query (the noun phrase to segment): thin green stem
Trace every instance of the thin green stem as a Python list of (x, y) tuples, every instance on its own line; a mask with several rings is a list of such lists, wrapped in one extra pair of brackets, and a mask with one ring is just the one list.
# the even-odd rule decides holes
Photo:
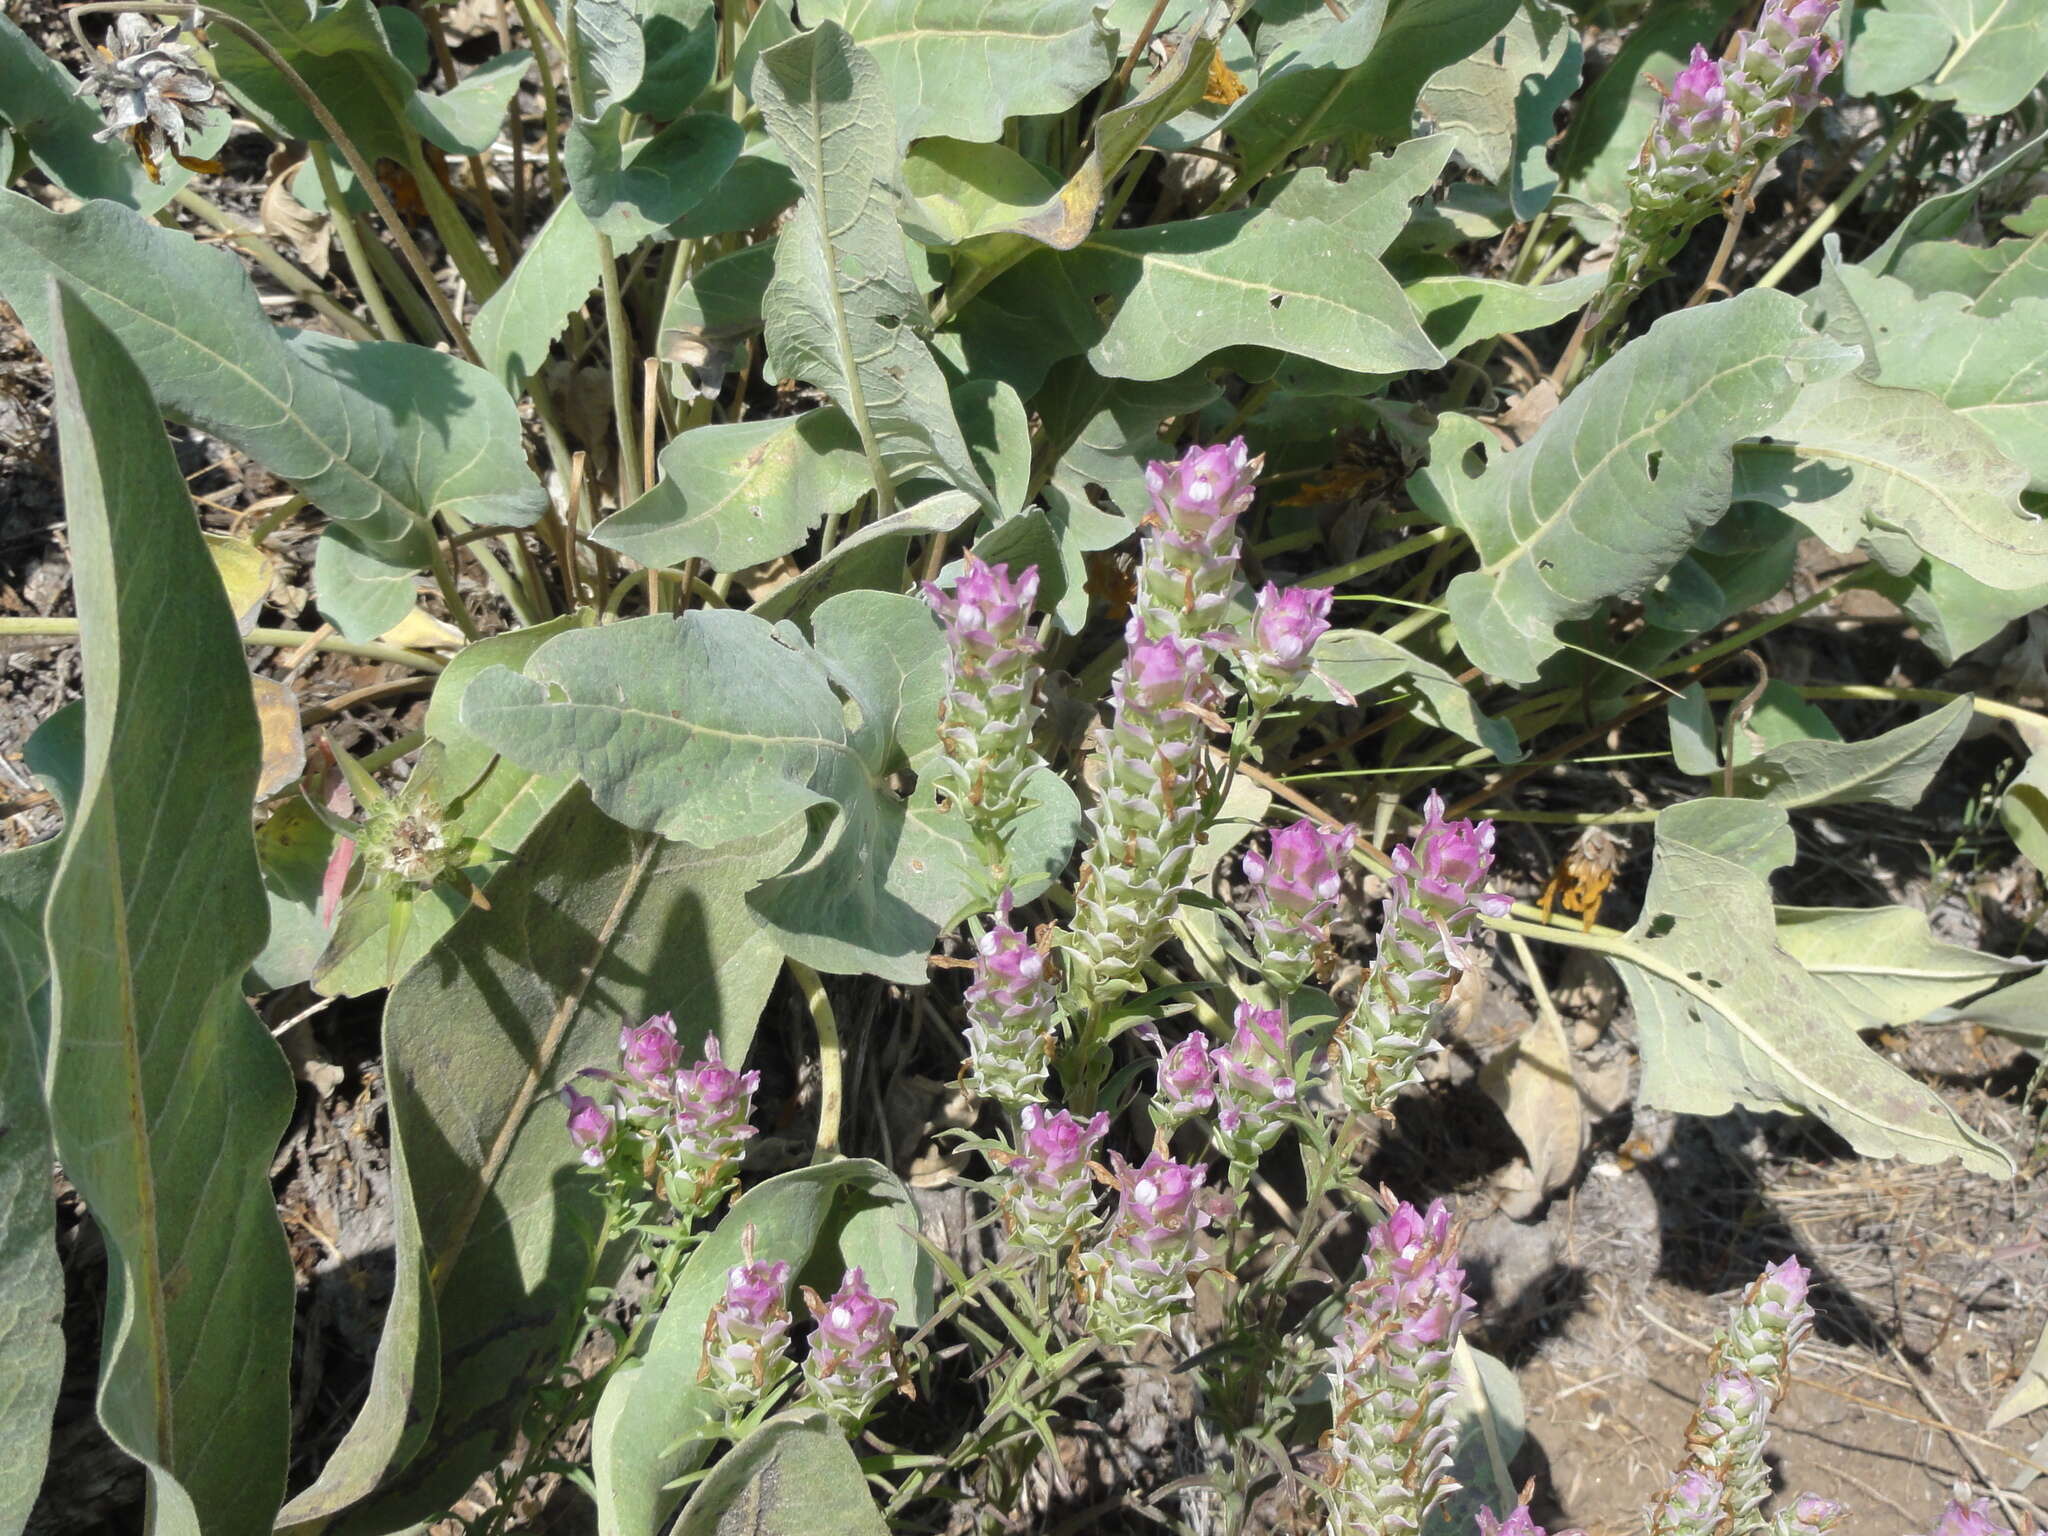
[(1923, 99), (1909, 110), (1866, 165), (1831, 203), (1810, 223), (1793, 244), (1767, 271), (1755, 286), (1774, 289), (1824, 237), (1856, 201), (1931, 111), (1933, 103)]
[(1347, 563), (1323, 569), (1301, 579), (1304, 585), (1333, 587), (1380, 569), (1460, 535), (1459, 531), (1448, 526), (1439, 526)]
[(818, 1037), (820, 1068), (819, 1124), (813, 1163), (829, 1163), (839, 1156), (838, 1148), (843, 1099), (842, 1051), (835, 1012), (822, 979), (816, 971), (791, 957), (786, 964), (803, 994)]
[[(439, 673), (447, 663), (418, 651), (372, 641), (353, 641), (337, 636), (321, 636), (313, 632), (259, 627), (251, 629), (242, 636), (244, 645), (291, 648), (310, 644), (316, 650), (411, 667), (421, 671)], [(0, 618), (0, 643), (11, 637), (67, 643), (80, 635), (80, 623), (76, 617)]]
[(236, 247), (308, 305), (337, 325), (350, 338), (362, 341), (379, 339), (376, 333), (332, 299), (311, 275), (304, 272), (275, 248), (261, 232), (240, 224), (224, 211), (188, 186), (175, 194), (173, 201), (229, 237)]
[(309, 156), (326, 202), (330, 221), (341, 243), (381, 338), (394, 341), (406, 339), (409, 333), (397, 320), (369, 258), (363, 236), (340, 191), (326, 147), (315, 140), (308, 143)]
[(410, 169), (417, 184), (429, 218), (455, 266), (476, 301), (487, 300), (502, 283), (496, 267), (446, 189), (421, 144), (415, 139), (409, 146), (411, 156)]

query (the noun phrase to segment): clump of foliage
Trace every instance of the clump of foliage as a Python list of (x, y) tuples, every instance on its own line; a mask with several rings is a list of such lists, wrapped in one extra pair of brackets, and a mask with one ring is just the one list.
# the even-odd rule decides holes
[[(1917, 804), (1975, 714), (2019, 730), (2003, 822), (2024, 852), (2048, 860), (2038, 714), (1937, 689), (1757, 678), (1766, 634), (1853, 585), (1882, 591), (1949, 662), (2048, 600), (2047, 202), (2015, 203), (2043, 166), (2043, 31), (1980, 28), (1957, 8), (1804, 0), (1595, 10), (1620, 43), (1595, 69), (1592, 18), (1553, 0), (869, 0), (515, 0), (471, 38), (437, 5), (216, 2), (70, 7), (76, 56), (55, 59), (0, 19), (0, 294), (52, 366), (78, 615), (0, 621), (0, 636), (82, 641), (86, 694), (28, 746), (66, 812), (59, 838), (0, 856), (1, 1285), (10, 1530), (32, 1503), (63, 1359), (45, 1177), (55, 1156), (105, 1234), (110, 1274), (98, 1414), (148, 1474), (151, 1531), (409, 1530), (461, 1506), (471, 1530), (504, 1530), (544, 1479), (575, 1480), (607, 1533), (924, 1529), (1015, 1513), (1066, 1418), (1099, 1416), (1130, 1372), (1177, 1371), (1192, 1384), (1203, 1472), (1115, 1494), (1150, 1521), (1296, 1518), (1338, 1532), (1542, 1533), (1506, 1472), (1521, 1433), (1510, 1377), (1477, 1347), (1454, 1212), (1367, 1186), (1363, 1156), (1484, 980), (1493, 935), (1605, 955), (1636, 1008), (1645, 1104), (1700, 1115), (1742, 1107), (1813, 1116), (1859, 1154), (2011, 1173), (2006, 1154), (1861, 1037), (1967, 1003), (1992, 1026), (2039, 1035), (2027, 965), (1936, 941), (1919, 913), (1777, 905), (1797, 816), (1821, 806)], [(294, 1281), (267, 1176), (294, 1090), (249, 997), (295, 990), (380, 1001), (393, 1147), (393, 1295), (352, 1422), (311, 1466), (291, 1446)], [(1812, 1321), (1806, 1269), (1787, 1258), (1755, 1282), (1721, 1337), (1652, 1536), (1825, 1533), (1847, 1518), (1826, 1499), (1770, 1499), (1764, 1437)], [(885, 1029), (937, 1012), (978, 1117), (951, 1148), (989, 1223), (971, 1255), (930, 1241), (896, 1172), (848, 1147), (839, 996), (879, 992)], [(1654, 854), (1631, 928), (1597, 923), (1620, 861), (1595, 809), (1539, 907), (1507, 893), (1497, 823), (1545, 814), (1542, 773), (1606, 731), (1661, 714), (1686, 793), (1654, 807)], [(243, 653), (299, 647), (387, 664), (431, 691), (419, 729), (361, 753), (306, 739)], [(212, 200), (231, 118), (292, 163), (275, 184), (321, 229), (319, 263)], [(275, 477), (290, 493), (203, 537), (162, 419)], [(259, 629), (234, 572), (304, 530), (318, 628)], [(814, 1093), (768, 1103), (756, 1029), (783, 975), (815, 1026)], [(1775, 609), (1808, 535), (1862, 561)], [(1338, 815), (1301, 792), (1326, 760), (1385, 792)], [(1816, 702), (1928, 708), (1852, 742)], [(1961, 1494), (1936, 1536), (2006, 1529)], [(1261, 1185), (1284, 1164), (1299, 1193), (1277, 1220)]]

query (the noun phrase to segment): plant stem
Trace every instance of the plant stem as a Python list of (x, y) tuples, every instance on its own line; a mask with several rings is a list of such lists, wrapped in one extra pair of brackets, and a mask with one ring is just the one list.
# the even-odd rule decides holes
[(329, 218), (348, 258), (356, 280), (382, 339), (396, 341), (405, 339), (409, 333), (398, 321), (371, 264), (362, 234), (339, 189), (325, 145), (312, 140), (308, 145), (309, 157), (327, 203)]
[(820, 1062), (819, 1124), (813, 1161), (816, 1165), (833, 1161), (838, 1155), (843, 1090), (841, 1045), (834, 1010), (821, 977), (815, 970), (792, 958), (787, 961), (791, 975), (803, 992), (818, 1038)]
[[(422, 671), (439, 673), (447, 663), (419, 651), (373, 641), (353, 641), (335, 636), (319, 636), (312, 632), (260, 627), (247, 631), (242, 637), (244, 645), (289, 648), (311, 645), (316, 650), (411, 667)], [(74, 617), (45, 618), (0, 618), (0, 643), (13, 636), (67, 644), (80, 636), (80, 621)]]
[(276, 280), (342, 329), (344, 334), (358, 341), (378, 340), (378, 335), (324, 292), (317, 280), (290, 261), (258, 231), (239, 224), (217, 206), (187, 186), (174, 195), (173, 201), (229, 237), (231, 241)]
[(1840, 194), (1812, 221), (1788, 250), (1767, 271), (1755, 286), (1774, 289), (1833, 227), (1891, 159), (1931, 110), (1933, 103), (1924, 99), (1909, 110), (1866, 165)]
[(1345, 564), (1326, 568), (1302, 578), (1302, 584), (1314, 586), (1335, 586), (1385, 567), (1411, 555), (1433, 547), (1459, 535), (1459, 531), (1446, 525), (1437, 527)]

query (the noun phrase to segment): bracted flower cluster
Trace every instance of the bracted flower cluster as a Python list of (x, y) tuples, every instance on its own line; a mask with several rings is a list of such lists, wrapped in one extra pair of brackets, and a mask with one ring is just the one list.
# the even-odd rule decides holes
[(1226, 444), (1191, 449), (1175, 462), (1151, 462), (1145, 472), (1150, 499), (1135, 608), (1147, 633), (1193, 639), (1217, 635), (1231, 628), (1231, 606), (1242, 584), (1239, 572), (1241, 555), (1237, 521), (1250, 504), (1263, 459), (1250, 456), (1241, 436)]
[(1846, 1523), (1848, 1512), (1846, 1507), (1838, 1502), (1814, 1494), (1802, 1494), (1795, 1499), (1791, 1507), (1774, 1516), (1769, 1528), (1770, 1536), (1828, 1536)]
[(1284, 996), (1303, 987), (1315, 972), (1317, 951), (1329, 941), (1329, 921), (1336, 908), (1343, 866), (1357, 835), (1355, 827), (1328, 828), (1306, 818), (1271, 835), (1269, 852), (1248, 851), (1243, 858), (1244, 873), (1252, 885), (1253, 909), (1248, 922), (1262, 977)]
[(690, 1067), (682, 1067), (680, 1044), (672, 1017), (665, 1014), (620, 1029), (621, 1074), (587, 1068), (577, 1076), (610, 1084), (610, 1104), (601, 1105), (569, 1086), (561, 1090), (569, 1113), (569, 1134), (584, 1163), (621, 1179), (658, 1176), (663, 1193), (679, 1213), (695, 1216), (709, 1213), (735, 1179), (740, 1151), (755, 1131), (748, 1122), (759, 1073), (734, 1071), (724, 1063), (716, 1035), (707, 1040), (706, 1057)]
[(1048, 1046), (1056, 1024), (1056, 1005), (1045, 953), (1034, 945), (1029, 935), (1008, 923), (1013, 901), (1006, 890), (1000, 900), (997, 917), (978, 944), (973, 979), (965, 994), (971, 1084), (975, 1093), (1016, 1109), (1040, 1098), (1048, 1075)]
[(1192, 1303), (1190, 1276), (1199, 1261), (1199, 1234), (1216, 1217), (1216, 1206), (1205, 1190), (1207, 1169), (1178, 1162), (1157, 1149), (1135, 1168), (1115, 1152), (1110, 1155), (1118, 1206), (1106, 1233), (1081, 1256), (1088, 1305), (1088, 1324), (1094, 1335), (1111, 1346), (1127, 1346), (1150, 1332), (1163, 1331), (1174, 1314)]
[(1448, 1487), (1447, 1466), (1455, 1435), (1447, 1413), (1455, 1390), (1450, 1367), (1458, 1333), (1474, 1309), (1458, 1259), (1450, 1212), (1440, 1200), (1423, 1213), (1403, 1201), (1370, 1236), (1365, 1275), (1352, 1289), (1329, 1358), (1333, 1423), (1329, 1444), (1336, 1470), (1326, 1494), (1330, 1536), (1381, 1536), (1416, 1531)]
[[(1808, 1296), (1810, 1274), (1794, 1257), (1770, 1266), (1750, 1287), (1715, 1341), (1708, 1378), (1687, 1431), (1687, 1462), (1652, 1510), (1651, 1536), (1692, 1536), (1696, 1530), (1757, 1531), (1766, 1525), (1760, 1511), (1770, 1492), (1770, 1473), (1764, 1459), (1769, 1417), (1788, 1384), (1793, 1354), (1811, 1331), (1813, 1315)], [(1710, 1485), (1715, 1508), (1703, 1527), (1696, 1506), (1703, 1495), (1703, 1481)]]
[(1197, 1030), (1164, 1052), (1157, 1069), (1157, 1090), (1154, 1100), (1155, 1113), (1161, 1127), (1169, 1131), (1212, 1110), (1217, 1102), (1217, 1069), (1215, 1055), (1206, 1036)]
[(1547, 1536), (1546, 1530), (1534, 1521), (1525, 1503), (1516, 1507), (1504, 1520), (1494, 1515), (1490, 1509), (1482, 1506), (1476, 1513), (1477, 1536)]
[(1241, 649), (1239, 659), (1249, 697), (1256, 710), (1262, 714), (1289, 696), (1310, 670), (1314, 643), (1331, 628), (1328, 616), (1335, 596), (1330, 589), (1298, 586), (1283, 588), (1269, 581), (1259, 594), (1251, 628), (1250, 642)]
[(846, 1269), (839, 1289), (826, 1301), (805, 1287), (806, 1305), (817, 1321), (804, 1365), (807, 1397), (849, 1435), (857, 1434), (901, 1376), (893, 1326), (896, 1302), (873, 1295), (860, 1267)]
[(1065, 1110), (1049, 1111), (1043, 1104), (1027, 1105), (1020, 1114), (1021, 1147), (1002, 1158), (996, 1197), (1012, 1235), (1021, 1246), (1043, 1255), (1057, 1255), (1070, 1248), (1094, 1215), (1092, 1174), (1089, 1165), (1096, 1145), (1109, 1128), (1109, 1115), (1100, 1111), (1084, 1122)]
[(1990, 1499), (1970, 1500), (1966, 1489), (1959, 1486), (1930, 1536), (2014, 1536), (2012, 1530), (1994, 1511)]
[(792, 1368), (787, 1348), (791, 1317), (785, 1300), (792, 1266), (786, 1261), (757, 1261), (754, 1256), (754, 1229), (750, 1224), (743, 1235), (743, 1262), (728, 1270), (726, 1289), (707, 1319), (697, 1380), (713, 1392), (730, 1420), (766, 1401)]
[(1233, 1040), (1215, 1052), (1217, 1120), (1214, 1134), (1218, 1148), (1234, 1164), (1251, 1166), (1277, 1142), (1287, 1127), (1279, 1111), (1296, 1103), (1296, 1083), (1293, 1077), (1286, 1014), (1280, 1010), (1265, 1010), (1242, 1000), (1235, 1009)]
[(1636, 293), (1662, 270), (1693, 227), (1757, 175), (1823, 99), (1818, 88), (1841, 60), (1842, 48), (1825, 30), (1840, 0), (1767, 0), (1755, 27), (1738, 33), (1721, 61), (1695, 46), (1688, 66), (1676, 76), (1629, 180), (1629, 209), (1603, 291), (1592, 312), (1603, 323), (1617, 317)]
[(1072, 927), (1063, 942), (1074, 958), (1070, 974), (1079, 1000), (1100, 1006), (1138, 988), (1141, 965), (1167, 936), (1202, 828), (1204, 796), (1211, 776), (1206, 757), (1207, 735), (1218, 695), (1206, 646), (1194, 640), (1148, 634), (1142, 616), (1134, 615), (1127, 630), (1127, 651), (1110, 687), (1113, 715), (1102, 752), (1102, 776), (1091, 820), (1094, 836), (1076, 889)]
[(999, 858), (1011, 825), (1026, 806), (1026, 780), (1042, 761), (1033, 743), (1042, 668), (1038, 642), (1028, 622), (1040, 583), (1035, 565), (1013, 579), (1005, 565), (988, 565), (970, 552), (951, 594), (928, 582), (923, 590), (947, 630), (949, 687), (941, 706), (940, 743), (944, 758), (934, 769), (939, 786), (962, 810), (979, 841)]
[(1421, 1057), (1437, 1047), (1437, 1036), (1456, 977), (1476, 963), (1470, 942), (1483, 917), (1503, 916), (1513, 904), (1510, 896), (1481, 890), (1493, 864), (1493, 823), (1445, 820), (1442, 796), (1432, 792), (1425, 804), (1425, 820), (1414, 841), (1393, 851), (1376, 957), (1353, 1014), (1338, 1031), (1334, 1045), (1335, 1076), (1345, 1101), (1355, 1111), (1384, 1115), (1397, 1094), (1417, 1079)]

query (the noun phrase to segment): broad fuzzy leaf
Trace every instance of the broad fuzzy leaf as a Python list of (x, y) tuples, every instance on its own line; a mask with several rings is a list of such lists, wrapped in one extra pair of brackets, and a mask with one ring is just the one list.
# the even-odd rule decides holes
[(652, 566), (674, 566), (699, 557), (721, 571), (738, 570), (799, 548), (819, 521), (854, 504), (871, 486), (857, 436), (841, 412), (827, 407), (798, 415), (700, 427), (672, 439), (660, 457), (661, 478), (641, 498), (603, 522), (594, 535), (598, 542)]
[(146, 1466), (157, 1533), (266, 1533), (282, 1494), (287, 1452), (293, 1279), (267, 1168), (293, 1104), (289, 1069), (240, 992), (243, 975), (264, 941), (265, 909), (249, 824), (259, 738), (239, 638), (142, 376), (116, 337), (70, 292), (50, 283), (38, 303), (57, 386), (56, 409), (85, 666), (85, 776), (49, 896), (50, 1024), (45, 1083), (57, 1153), (108, 1243), (110, 1281), (98, 1408), (111, 1438)]
[(1433, 442), (1431, 466), (1410, 485), (1419, 507), (1469, 535), (1483, 564), (1452, 581), (1447, 600), (1464, 650), (1484, 670), (1512, 681), (1533, 682), (1544, 660), (1561, 648), (1553, 630), (1564, 621), (1587, 617), (1609, 598), (1638, 596), (1672, 568), (1729, 505), (1735, 444), (1774, 426), (1809, 382), (1845, 371), (1859, 356), (1805, 329), (1797, 300), (1774, 291), (1754, 291), (1723, 303), (1667, 315), (1573, 392), (1520, 450), (1504, 455), (1468, 418), (1446, 417)]
[(899, 169), (890, 98), (880, 69), (837, 23), (829, 21), (762, 54), (752, 87), (770, 131), (785, 151), (805, 197), (781, 233), (766, 305), (768, 355), (779, 375), (819, 386), (842, 408), (891, 481), (923, 472), (988, 501), (951, 410), (943, 377), (924, 339), (930, 319), (923, 294), (913, 280), (890, 190)]
[(814, 1411), (776, 1416), (742, 1441), (694, 1491), (676, 1526), (676, 1536), (724, 1536), (743, 1527), (753, 1536), (806, 1536), (826, 1530), (851, 1536), (886, 1536), (890, 1525), (881, 1517), (845, 1434), (822, 1415)]
[(893, 1175), (873, 1161), (843, 1159), (778, 1175), (745, 1193), (689, 1259), (636, 1367), (618, 1374), (607, 1387), (593, 1419), (592, 1462), (602, 1536), (656, 1536), (683, 1496), (665, 1485), (700, 1466), (713, 1446), (709, 1440), (684, 1438), (716, 1422), (720, 1411), (710, 1392), (697, 1381), (705, 1318), (724, 1290), (727, 1271), (742, 1258), (741, 1236), (752, 1226), (761, 1258), (789, 1261), (794, 1278), (807, 1270), (832, 1271), (828, 1287), (842, 1267), (861, 1264), (875, 1293), (899, 1301), (899, 1320), (914, 1326), (930, 1313), (933, 1284), (930, 1261), (909, 1235), (919, 1224), (907, 1191)]
[(538, 372), (571, 315), (584, 304), (600, 282), (601, 266), (596, 232), (575, 198), (565, 198), (556, 206), (503, 284), (481, 307), (470, 323), (471, 338), (484, 367), (515, 395), (523, 389), (525, 379)]
[(585, 1065), (615, 1065), (620, 1021), (672, 1010), (694, 1051), (715, 1030), (733, 1061), (742, 1060), (782, 958), (748, 916), (739, 894), (790, 852), (776, 839), (739, 840), (711, 854), (618, 827), (577, 793), (558, 804), (493, 891), (491, 910), (471, 909), (392, 993), (384, 1015), (384, 1051), (396, 1145), (397, 1280), (366, 1404), (323, 1482), (286, 1511), (296, 1521), (334, 1512), (384, 1482), (385, 1490), (344, 1528), (389, 1530), (443, 1510), (502, 1449), (561, 1341), (562, 1318), (581, 1306), (589, 1286), (608, 1281), (607, 1257), (593, 1252), (602, 1206), (565, 1133), (557, 1088)]
[(1952, 102), (1959, 111), (1984, 117), (2005, 114), (2026, 98), (2048, 73), (2048, 29), (2039, 13), (2021, 0), (1884, 0), (1884, 4), (1857, 7), (1857, 34), (1850, 52), (1850, 88), (1856, 95), (1891, 95), (1911, 87), (1926, 100)]
[[(1906, 724), (1862, 741), (1848, 742), (1816, 732), (1804, 740), (1800, 728), (1766, 732), (1763, 751), (1743, 751), (1747, 730), (1738, 734), (1734, 783), (1737, 795), (1792, 809), (1851, 803), (1880, 803), (1906, 811), (1917, 805), (1971, 720), (1970, 700), (1963, 697)], [(1697, 684), (1686, 689), (1699, 711), (1689, 728), (1699, 745), (1681, 749), (1681, 771), (1718, 776), (1725, 760), (1719, 732), (1713, 729)], [(1678, 747), (1684, 711), (1676, 700), (1672, 707), (1674, 745)]]
[[(1514, 763), (1526, 755), (1510, 722), (1481, 713), (1470, 694), (1443, 667), (1419, 657), (1379, 635), (1364, 629), (1340, 629), (1327, 632), (1316, 645), (1314, 659), (1317, 670), (1328, 675), (1355, 697), (1378, 706), (1386, 702), (1383, 692), (1391, 687), (1406, 696), (1418, 717), (1490, 752), (1497, 762)], [(1306, 690), (1314, 697), (1329, 697), (1326, 686), (1312, 677)]]
[(999, 139), (1008, 118), (1062, 114), (1108, 78), (1118, 62), (1114, 39), (1090, 8), (1059, 0), (813, 0), (804, 0), (800, 10), (806, 27), (835, 21), (874, 59), (895, 112), (898, 145), (937, 135), (979, 143)]
[[(0, 1383), (0, 1531), (20, 1536), (44, 1478), (53, 1415), (64, 1370), (64, 1287), (55, 1247), (50, 1175), (53, 1159), (37, 1049), (48, 1028), (47, 957), (36, 925), (41, 910), (22, 912), (0, 898), (0, 1357), (8, 1362)], [(18, 849), (0, 857), (9, 863), (32, 852)]]
[(1899, 906), (1868, 909), (1780, 907), (1776, 909), (1777, 942), (1810, 974), (1873, 1024), (1904, 1026), (2036, 968), (2024, 961), (2006, 959), (1938, 941), (1932, 935), (1926, 914), (1912, 908)]
[(1793, 856), (1792, 835), (1782, 808), (1716, 798), (1689, 802), (1664, 811), (1657, 820), (1656, 859), (1638, 924), (1610, 954), (1638, 1010), (1644, 1068), (1640, 1098), (1649, 1105), (1682, 1113), (1718, 1115), (1737, 1107), (1815, 1115), (1864, 1155), (1928, 1163), (1955, 1158), (1972, 1170), (2008, 1177), (2011, 1165), (2002, 1150), (1962, 1123), (1939, 1096), (1867, 1048), (1857, 1034), (1865, 1016), (1778, 946), (1768, 876)]
[(744, 141), (743, 129), (728, 117), (706, 112), (682, 115), (649, 138), (623, 143), (620, 137), (619, 108), (594, 122), (573, 121), (562, 154), (573, 197), (596, 232), (611, 240), (621, 254), (668, 229), (710, 194), (737, 160)]
[(1599, 290), (1604, 274), (1589, 273), (1537, 287), (1495, 279), (1452, 274), (1424, 277), (1406, 284), (1403, 290), (1431, 343), (1449, 357), (1478, 340), (1541, 328), (1575, 314)]
[(1577, 86), (1583, 51), (1571, 13), (1545, 0), (1518, 6), (1495, 38), (1433, 76), (1421, 91), (1418, 104), (1422, 114), (1450, 136), (1466, 163), (1497, 184), (1513, 173), (1512, 194), (1517, 217), (1527, 219), (1545, 206), (1557, 183), (1544, 158), (1545, 147), (1555, 135), (1553, 115)]
[[(249, 279), (234, 257), (106, 202), (58, 215), (19, 194), (0, 192), (0, 292), (46, 353), (55, 326), (44, 284), (54, 274), (74, 289), (138, 362), (161, 413), (208, 431), (289, 481), (331, 517), (347, 522), (361, 547), (413, 567), (418, 531), (437, 510), (453, 510), (477, 525), (531, 523), (546, 510), (546, 498), (527, 465), (517, 411), (484, 371), (426, 348), (396, 343), (355, 343), (308, 331), (286, 331), (268, 323)], [(359, 639), (382, 631), (349, 627)], [(369, 616), (390, 623), (388, 606)]]
[(409, 102), (409, 120), (422, 134), (448, 153), (483, 155), (494, 144), (505, 125), (506, 112), (530, 66), (532, 57), (526, 49), (515, 49), (492, 57), (462, 78), (451, 90), (435, 93), (418, 91)]
[[(343, 0), (329, 5), (316, 0), (224, 0), (210, 9), (243, 22), (265, 39), (298, 73), (365, 156), (409, 163), (408, 119), (417, 86), (413, 75), (394, 53), (377, 6), (370, 0)], [(292, 137), (327, 142), (328, 134), (288, 81), (247, 43), (223, 26), (209, 37), (210, 49), (224, 79)]]

